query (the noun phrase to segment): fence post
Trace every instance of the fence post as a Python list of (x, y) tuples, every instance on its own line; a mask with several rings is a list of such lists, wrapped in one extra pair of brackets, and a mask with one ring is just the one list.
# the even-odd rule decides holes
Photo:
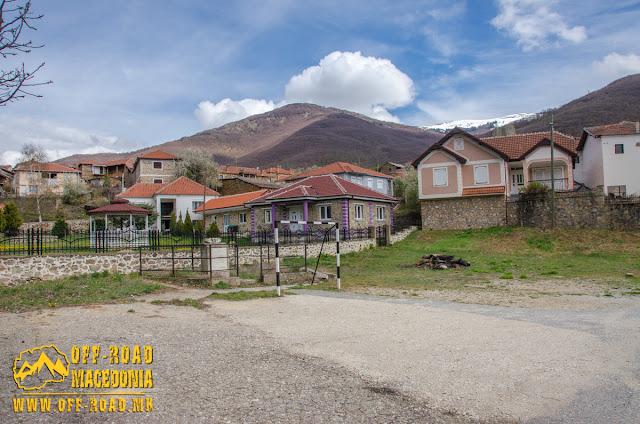
[(142, 248), (140, 245), (139, 250), (139, 275), (142, 276)]
[(239, 247), (236, 241), (235, 246), (235, 251), (236, 269), (236, 276), (239, 277)]
[(275, 249), (276, 267), (276, 281), (277, 289), (276, 287), (277, 295), (280, 296), (281, 295), (280, 280), (280, 265), (279, 261), (278, 238), (278, 225), (277, 222), (274, 228), (274, 245)]
[(174, 246), (173, 243), (171, 247), (172, 255), (172, 276), (175, 277), (175, 253)]
[(260, 282), (264, 282), (263, 269), (263, 247), (264, 246), (260, 245)]
[(305, 242), (304, 247), (304, 269), (306, 273), (307, 271), (307, 245)]
[(336, 244), (337, 242), (336, 249), (337, 271), (337, 289), (339, 290), (341, 289), (340, 268), (340, 242), (339, 227), (340, 226), (336, 225)]

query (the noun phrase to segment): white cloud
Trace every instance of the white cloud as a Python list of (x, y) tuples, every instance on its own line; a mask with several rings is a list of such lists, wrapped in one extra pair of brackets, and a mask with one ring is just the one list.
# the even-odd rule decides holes
[(538, 47), (543, 47), (554, 38), (579, 43), (587, 38), (586, 28), (582, 26), (569, 27), (561, 15), (551, 10), (558, 2), (554, 0), (498, 0), (499, 13), (490, 23), (498, 29), (506, 31), (512, 37), (518, 39), (517, 43), (526, 51)]
[(126, 138), (96, 134), (42, 120), (12, 116), (2, 116), (0, 120), (0, 134), (1, 146), (4, 151), (0, 156), (0, 163), (14, 165), (20, 159), (20, 150), (24, 144), (32, 143), (42, 146), (48, 154), (49, 160), (54, 160), (75, 154), (86, 154), (129, 151), (142, 147), (142, 143), (137, 140)]
[(208, 101), (204, 101), (199, 103), (198, 107), (194, 113), (203, 127), (209, 129), (218, 127), (230, 122), (238, 121), (252, 115), (269, 112), (278, 106), (272, 101), (251, 99), (245, 99), (237, 101), (226, 98), (215, 104)]
[(614, 52), (604, 57), (602, 61), (595, 61), (593, 65), (597, 72), (608, 76), (617, 77), (622, 77), (631, 74), (640, 73), (640, 56), (634, 54), (630, 54), (625, 56)]
[(389, 60), (362, 56), (360, 52), (342, 52), (336, 51), (323, 58), (318, 65), (307, 68), (302, 73), (291, 78), (285, 89), (285, 95), (287, 103), (300, 102), (311, 103), (354, 111), (372, 117), (398, 122), (398, 118), (387, 111), (412, 103), (415, 96), (414, 82), (408, 76), (399, 70)]

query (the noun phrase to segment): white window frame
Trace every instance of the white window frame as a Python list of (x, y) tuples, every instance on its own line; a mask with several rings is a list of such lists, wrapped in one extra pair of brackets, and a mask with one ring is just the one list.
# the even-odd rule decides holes
[[(153, 161), (152, 164), (152, 169), (157, 170), (162, 170), (163, 168), (163, 161)], [(158, 163), (160, 164), (160, 167), (158, 168), (157, 169), (155, 165)]]
[[(474, 166), (474, 184), (478, 185), (483, 184), (489, 184), (489, 168), (487, 164), (483, 165), (478, 165)], [(485, 168), (486, 172), (486, 179), (485, 181), (479, 180), (478, 175), (479, 170), (480, 170)]]
[(363, 185), (363, 182), (362, 177), (357, 177), (357, 184), (362, 185)]
[(385, 207), (380, 205), (377, 205), (376, 208), (376, 217), (378, 221), (384, 221), (385, 219)]
[(355, 220), (357, 221), (361, 221), (365, 218), (363, 218), (364, 205), (362, 204), (355, 204), (354, 207), (354, 212)]
[(263, 208), (264, 214), (264, 218), (265, 224), (269, 224), (272, 223), (272, 219), (273, 217), (271, 215), (272, 210), (269, 208), (265, 208), (264, 210)]
[(203, 201), (192, 201), (192, 210), (194, 210), (203, 205)]
[[(327, 221), (331, 220), (331, 204), (321, 204), (323, 205), (318, 205), (318, 216), (320, 221)], [(324, 210), (324, 215), (323, 213)], [(328, 210), (328, 215), (327, 213)]]
[(378, 179), (377, 182), (377, 190), (381, 191), (384, 190), (384, 181), (380, 179)]
[(462, 138), (454, 138), (453, 145), (454, 143), (454, 150), (464, 150), (464, 139)]
[[(448, 185), (448, 168), (446, 167), (440, 167), (436, 168), (433, 168), (433, 186), (436, 187), (447, 187)], [(443, 184), (438, 184), (437, 172), (439, 171), (444, 171), (444, 177), (445, 183)]]
[(367, 181), (367, 187), (373, 189), (373, 180), (372, 178), (368, 178)]
[(246, 212), (239, 213), (239, 219), (238, 217), (239, 223), (240, 224), (246, 224), (247, 222)]

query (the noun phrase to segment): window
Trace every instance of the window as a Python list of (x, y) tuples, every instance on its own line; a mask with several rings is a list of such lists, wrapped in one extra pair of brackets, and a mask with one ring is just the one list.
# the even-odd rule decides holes
[(362, 177), (357, 177), (357, 184), (362, 185), (363, 183)]
[(320, 220), (330, 220), (331, 218), (331, 205), (320, 205), (319, 208), (319, 214)]
[(454, 150), (463, 150), (464, 148), (464, 140), (461, 138), (455, 138), (454, 141)]
[(448, 177), (447, 168), (434, 168), (433, 171), (433, 176), (434, 186), (436, 187), (440, 187), (447, 186), (448, 184)]
[(368, 178), (367, 181), (367, 185), (369, 188), (373, 188), (373, 180), (372, 178)]
[(383, 206), (376, 206), (376, 216), (378, 221), (384, 221), (385, 217), (384, 215), (385, 209), (385, 207)]
[(38, 193), (38, 186), (36, 185), (29, 185), (28, 187), (29, 193)]
[(382, 180), (377, 180), (377, 189), (378, 191), (382, 191), (383, 189), (384, 181)]
[(163, 169), (163, 162), (159, 161), (154, 161), (153, 164), (153, 169)]
[(488, 184), (489, 182), (488, 169), (488, 165), (480, 165), (474, 167), (474, 178), (475, 184)]
[(524, 185), (524, 174), (520, 173), (516, 173), (518, 174), (512, 174), (512, 185)]
[(615, 154), (623, 154), (624, 152), (624, 145), (622, 144), (615, 144)]
[(203, 205), (203, 201), (192, 201), (192, 210), (194, 210)]
[(271, 209), (264, 209), (264, 220), (266, 224), (268, 224), (272, 222)]
[(239, 223), (241, 224), (245, 224), (247, 221), (246, 217), (246, 213), (239, 213)]
[(361, 204), (356, 204), (355, 207), (355, 219), (358, 220), (362, 220), (363, 218), (363, 205)]
[(161, 184), (163, 183), (163, 179), (154, 179), (153, 182), (155, 184)]

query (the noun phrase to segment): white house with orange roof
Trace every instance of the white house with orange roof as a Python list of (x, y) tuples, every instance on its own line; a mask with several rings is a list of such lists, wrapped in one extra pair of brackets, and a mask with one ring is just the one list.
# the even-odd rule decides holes
[(576, 181), (580, 182), (593, 189), (601, 187), (605, 195), (614, 196), (640, 195), (640, 176), (638, 172), (638, 165), (640, 161), (640, 122), (624, 121), (616, 124), (588, 127), (584, 129), (577, 148), (578, 158), (575, 169)]
[(177, 217), (181, 215), (184, 220), (188, 212), (193, 221), (202, 220), (202, 213), (193, 212), (198, 208), (206, 201), (219, 197), (219, 193), (214, 190), (207, 188), (206, 191), (203, 185), (182, 176), (171, 182), (166, 184), (140, 183), (136, 184), (116, 196), (128, 200), (133, 204), (144, 204), (152, 206), (158, 215), (155, 224), (158, 229), (164, 230), (169, 228), (170, 216), (173, 211)]
[(53, 163), (40, 163), (31, 161), (17, 164), (13, 169), (14, 175), (13, 184), (12, 188), (18, 196), (28, 196), (46, 192), (57, 195), (62, 195), (64, 192), (64, 185), (68, 183), (81, 184), (80, 173), (77, 169), (71, 168)]
[(353, 164), (342, 162), (335, 162), (320, 168), (294, 175), (284, 180), (289, 181), (298, 181), (311, 176), (327, 175), (332, 174), (346, 180), (367, 188), (389, 196), (393, 196), (393, 176), (361, 167)]
[[(422, 207), (423, 228), (474, 228), (504, 225), (506, 221), (506, 202), (518, 196), (520, 190), (531, 182), (538, 182), (551, 188), (551, 132), (545, 132), (497, 137), (478, 138), (456, 127), (434, 144), (412, 163), (418, 171), (419, 195)], [(573, 165), (576, 154), (577, 141), (573, 137), (554, 131), (554, 190), (573, 190)]]

